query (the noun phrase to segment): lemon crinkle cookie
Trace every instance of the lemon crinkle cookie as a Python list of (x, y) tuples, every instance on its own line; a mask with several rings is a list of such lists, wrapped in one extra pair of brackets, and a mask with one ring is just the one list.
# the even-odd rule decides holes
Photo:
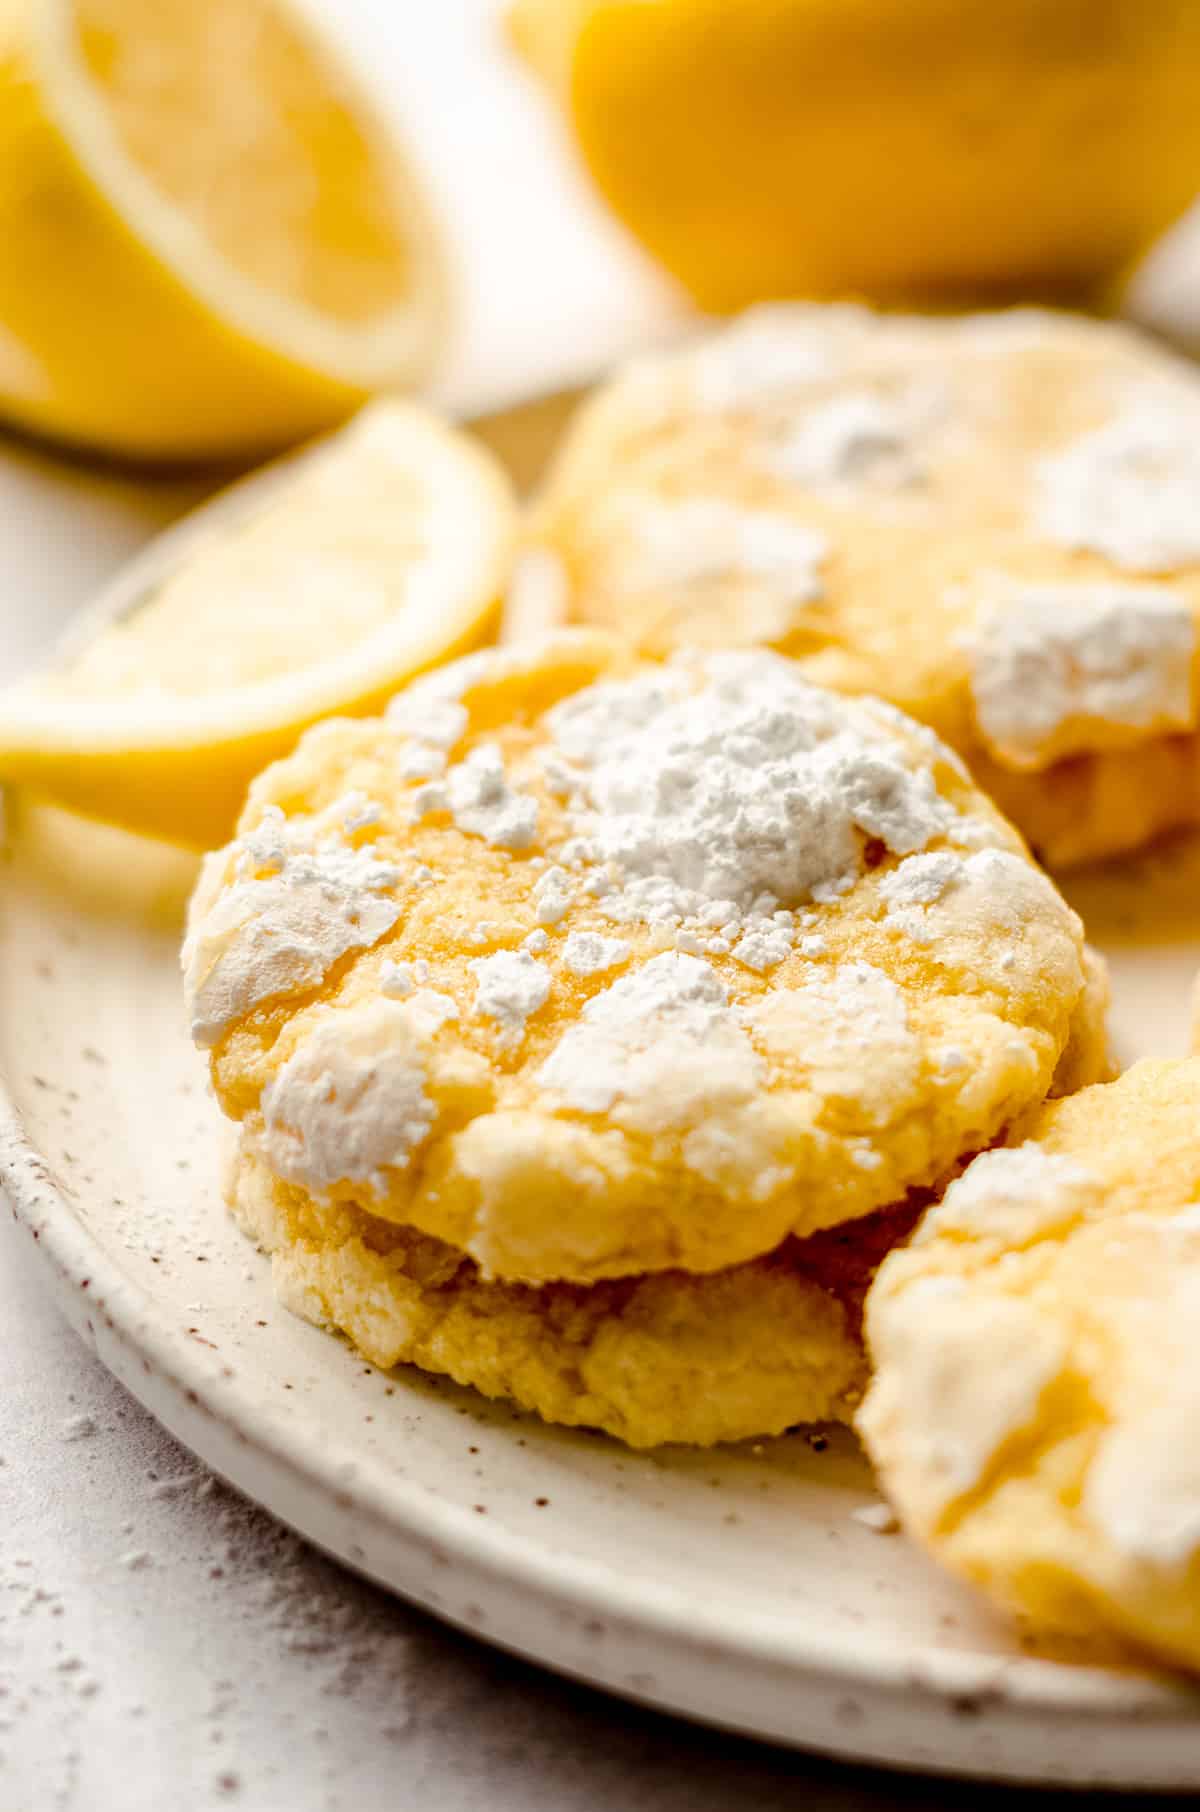
[(1050, 863), (1071, 863), (1133, 847), (1164, 828), (1200, 817), (1196, 666), (1200, 589), (1200, 382), (1192, 368), (1123, 327), (1030, 310), (952, 319), (873, 315), (862, 308), (791, 304), (763, 306), (683, 350), (636, 363), (584, 405), (545, 487), (509, 597), (508, 635), (566, 620), (622, 630), (655, 655), (686, 643), (770, 645), (801, 659), (812, 678), (843, 689), (879, 693), (932, 725), (968, 758), (977, 777)]
[(882, 1254), (909, 1232), (918, 1208), (909, 1204), (805, 1240), (791, 1240), (767, 1256), (703, 1277), (669, 1270), (584, 1286), (552, 1282), (537, 1287), (483, 1278), (477, 1265), (451, 1246), (367, 1213), (351, 1201), (323, 1202), (272, 1175), (257, 1157), (242, 1149), (230, 1175), (230, 1203), (237, 1222), (271, 1257), (276, 1290), (287, 1307), (317, 1323), (344, 1331), (368, 1360), (385, 1368), (405, 1361), (537, 1412), (547, 1421), (600, 1428), (639, 1448), (680, 1441), (700, 1445), (779, 1433), (802, 1422), (850, 1419), (867, 1381), (861, 1329), (861, 1297)]
[(1116, 1634), (1170, 1661), (1200, 1667), (1200, 1399), (1193, 1353), (1200, 1302), (1200, 1060), (1138, 1063), (1119, 1080), (1043, 1108), (1028, 1122), (1026, 1143), (980, 1156), (927, 1215), (908, 1249), (886, 1259), (867, 1300), (867, 1333), (877, 1372), (860, 1417), (861, 1431), (904, 1524), (942, 1560), (1044, 1630)]
[(326, 1202), (346, 1201), (454, 1246), (498, 1278), (587, 1282), (659, 1269), (717, 1271), (933, 1186), (1051, 1088), (1057, 1067), (1101, 1046), (1078, 920), (943, 746), (885, 705), (822, 691), (769, 651), (729, 652), (638, 665), (601, 635), (570, 633), (524, 649), (468, 657), (407, 688), (382, 720), (325, 723), (255, 783), (237, 840), (208, 859), (193, 906), (184, 962), (194, 1037), (211, 1052), (214, 1087), (252, 1152), (275, 1176)]

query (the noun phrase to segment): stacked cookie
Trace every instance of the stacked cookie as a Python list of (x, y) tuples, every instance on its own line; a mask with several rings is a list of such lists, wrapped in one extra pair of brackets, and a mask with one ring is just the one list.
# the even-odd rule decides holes
[(1031, 312), (935, 322), (791, 305), (766, 309), (621, 375), (586, 404), (532, 513), (510, 591), (502, 650), (466, 658), (413, 684), (379, 720), (322, 724), (254, 785), (235, 842), (206, 861), (184, 952), (192, 1028), (239, 1134), (228, 1190), (235, 1215), (272, 1257), (283, 1298), (384, 1366), (407, 1360), (562, 1422), (601, 1427), (634, 1445), (735, 1440), (821, 1418), (856, 1419), (905, 1527), (948, 1564), (1042, 1627), (1111, 1633), (1200, 1667), (1200, 1424), (1187, 1349), (1197, 1304), (1200, 1062), (1144, 1066), (1106, 1084), (1105, 978), (1071, 912), (1018, 834), (1054, 865), (1116, 854), (1200, 815), (1200, 379), (1123, 329)]
[(875, 1266), (970, 1155), (995, 1141), (1057, 1086), (1074, 1086), (1104, 1071), (1103, 981), (1087, 960), (1079, 921), (944, 743), (888, 705), (814, 687), (789, 658), (767, 650), (682, 651), (648, 662), (603, 633), (573, 631), (459, 661), (409, 686), (381, 719), (324, 723), (255, 783), (235, 842), (206, 860), (183, 953), (193, 1036), (210, 1053), (216, 1094), (241, 1129), (229, 1187), (235, 1214), (273, 1257), (283, 1297), (303, 1314), (341, 1329), (378, 1365), (410, 1360), (560, 1421), (603, 1427), (634, 1444), (737, 1439), (853, 1412), (866, 1381), (858, 1308)]

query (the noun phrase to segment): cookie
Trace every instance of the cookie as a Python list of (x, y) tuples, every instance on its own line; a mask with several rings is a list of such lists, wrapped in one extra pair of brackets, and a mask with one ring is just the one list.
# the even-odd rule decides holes
[(489, 1277), (583, 1282), (661, 1269), (722, 1270), (935, 1185), (1049, 1091), (1061, 1061), (1078, 1076), (1103, 1055), (1079, 920), (947, 748), (886, 704), (823, 691), (772, 651), (725, 651), (642, 664), (605, 637), (575, 632), (522, 648), (470, 656), (408, 687), (381, 720), (324, 723), (255, 783), (237, 840), (208, 859), (192, 907), (184, 964), (193, 1036), (210, 1051), (216, 1095), (267, 1169), (320, 1201), (353, 1203), (467, 1253)]
[(670, 1271), (587, 1286), (555, 1283), (536, 1286), (483, 1280), (475, 1263), (444, 1243), (366, 1213), (351, 1202), (320, 1204), (271, 1174), (245, 1150), (234, 1160), (229, 1201), (240, 1226), (271, 1256), (277, 1292), (286, 1305), (312, 1322), (344, 1332), (368, 1361), (386, 1369), (406, 1361), (532, 1411), (550, 1422), (602, 1429), (637, 1448), (676, 1442), (703, 1445), (778, 1434), (799, 1423), (849, 1419), (866, 1383), (860, 1330), (861, 1297), (879, 1257), (908, 1232), (918, 1210), (908, 1205), (809, 1240), (787, 1242), (776, 1253), (733, 1269), (698, 1277)]
[(933, 727), (966, 757), (978, 779), (1052, 866), (1129, 850), (1165, 828), (1200, 818), (1197, 639), (1200, 610), (1200, 375), (1127, 327), (1032, 310), (944, 319), (874, 315), (860, 308), (796, 304), (761, 307), (695, 345), (633, 365), (580, 410), (533, 515), (508, 607), (507, 636), (568, 621), (620, 631), (656, 657), (688, 644), (774, 647), (799, 659), (812, 679), (850, 691), (878, 693)]
[(1118, 1636), (1167, 1661), (1200, 1667), (1200, 1382), (1194, 1357), (1200, 1286), (1200, 1060), (1138, 1063), (1119, 1080), (1045, 1107), (1030, 1120), (1026, 1143), (980, 1155), (923, 1220), (909, 1247), (885, 1260), (867, 1299), (866, 1326), (876, 1373), (859, 1418), (859, 1428), (904, 1526), (945, 1563), (1040, 1630)]

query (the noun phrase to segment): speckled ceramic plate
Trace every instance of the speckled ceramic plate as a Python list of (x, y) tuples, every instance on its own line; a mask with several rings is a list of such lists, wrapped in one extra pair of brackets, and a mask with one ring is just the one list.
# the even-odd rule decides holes
[[(225, 1219), (217, 1186), (220, 1125), (183, 1023), (175, 952), (193, 864), (183, 856), (20, 802), (10, 810), (0, 891), (0, 1171), (68, 1315), (118, 1377), (188, 1445), (235, 1484), (349, 1564), (478, 1635), (621, 1694), (769, 1738), (894, 1765), (1034, 1780), (1200, 1788), (1200, 1697), (1183, 1684), (1082, 1656), (1035, 1654), (899, 1537), (876, 1534), (851, 1514), (875, 1496), (868, 1471), (848, 1436), (797, 1437), (721, 1452), (633, 1456), (603, 1437), (552, 1429), (412, 1372), (383, 1375), (274, 1304), (266, 1266)], [(1096, 940), (1114, 962), (1120, 1055), (1181, 1052), (1200, 938), (1187, 928), (1200, 894), (1200, 846), (1187, 843), (1112, 875), (1089, 875), (1072, 889)], [(491, 438), (528, 469), (552, 417), (498, 423)], [(155, 551), (106, 596), (105, 610), (134, 600), (163, 555)], [(0, 647), (8, 636), (15, 591), (0, 595)]]

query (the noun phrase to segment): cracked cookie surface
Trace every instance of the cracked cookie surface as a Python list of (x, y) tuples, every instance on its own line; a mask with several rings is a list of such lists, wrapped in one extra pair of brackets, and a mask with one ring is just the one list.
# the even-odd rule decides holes
[(236, 841), (208, 859), (192, 906), (184, 969), (194, 1037), (210, 1051), (215, 1091), (254, 1155), (276, 1176), (325, 1204), (347, 1202), (459, 1248), (490, 1277), (587, 1281), (663, 1269), (719, 1271), (936, 1185), (1062, 1080), (1085, 1081), (1103, 1057), (1099, 987), (1085, 959), (1080, 922), (946, 748), (888, 706), (811, 687), (788, 660), (767, 651), (729, 651), (641, 663), (600, 635), (579, 632), (454, 663), (401, 692), (385, 719), (322, 724), (255, 783)]

